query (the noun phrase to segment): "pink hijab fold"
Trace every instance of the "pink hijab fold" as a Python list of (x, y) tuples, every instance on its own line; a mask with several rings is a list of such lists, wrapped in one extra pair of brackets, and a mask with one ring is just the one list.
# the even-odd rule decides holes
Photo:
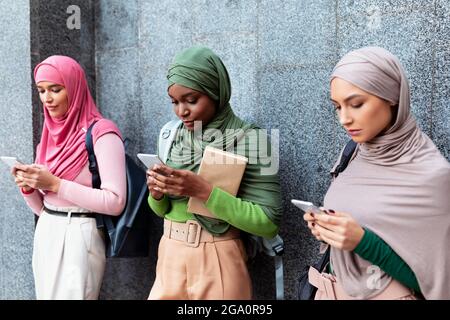
[(68, 112), (60, 119), (52, 118), (44, 106), (44, 115), (45, 119), (41, 136), (41, 140), (37, 148), (36, 163), (44, 165), (48, 168), (50, 172), (60, 178), (73, 181), (88, 161), (87, 152), (85, 146), (85, 132), (94, 121), (98, 121), (95, 125), (92, 132), (94, 143), (104, 134), (112, 132), (121, 137), (121, 133), (115, 124), (111, 121), (103, 118), (99, 112), (90, 93), (83, 69), (74, 59), (66, 56), (51, 56), (36, 66), (34, 70), (35, 83), (46, 81), (62, 85), (66, 88), (68, 99)]
[[(398, 105), (398, 113), (394, 125), (382, 135), (358, 146), (357, 153), (344, 172), (333, 181), (324, 199), (324, 207), (350, 213), (360, 224), (376, 233), (407, 263), (416, 276), (423, 295), (428, 299), (450, 299), (450, 165), (426, 134), (420, 130), (410, 112), (410, 96), (408, 80), (398, 59), (385, 49), (374, 47), (367, 47), (350, 52), (340, 60), (333, 71), (331, 78), (337, 77), (349, 82), (365, 91)], [(337, 277), (347, 294), (358, 299), (366, 299), (378, 294), (389, 285), (391, 277), (354, 253), (331, 248), (331, 261)]]

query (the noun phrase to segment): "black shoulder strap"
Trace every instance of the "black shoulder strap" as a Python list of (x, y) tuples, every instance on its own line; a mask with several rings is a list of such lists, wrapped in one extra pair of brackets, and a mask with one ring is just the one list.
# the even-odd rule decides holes
[[(340, 163), (336, 166), (335, 170), (331, 173), (335, 179), (341, 172), (345, 170), (356, 148), (357, 144), (357, 143), (352, 140), (349, 140), (344, 148), (340, 161)], [(320, 271), (323, 271), (328, 263), (330, 259), (330, 254), (331, 246), (329, 245), (328, 244), (327, 248), (322, 257), (316, 266), (318, 268), (320, 268)]]
[(349, 140), (346, 145), (344, 149), (341, 157), (340, 162), (333, 172), (331, 174), (336, 178), (339, 174), (340, 173), (344, 171), (350, 161), (351, 158), (356, 148), (357, 144), (357, 143), (352, 140)]
[(94, 121), (87, 130), (85, 140), (86, 148), (88, 153), (89, 169), (92, 175), (92, 187), (96, 189), (99, 189), (101, 184), (97, 163), (94, 151), (94, 148), (92, 134), (92, 129), (96, 122), (97, 121)]
[[(89, 166), (89, 170), (92, 175), (92, 187), (96, 189), (100, 189), (101, 183), (100, 177), (98, 169), (97, 162), (95, 155), (92, 134), (92, 129), (97, 121), (94, 121), (87, 130), (85, 138), (85, 143), (88, 155)], [(97, 228), (100, 229), (105, 227), (105, 222), (103, 218), (103, 215), (99, 214), (95, 214)]]

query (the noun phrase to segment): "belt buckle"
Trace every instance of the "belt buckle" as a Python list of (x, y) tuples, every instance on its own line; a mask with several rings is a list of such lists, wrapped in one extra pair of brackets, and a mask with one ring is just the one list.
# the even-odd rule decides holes
[[(197, 247), (199, 246), (201, 231), (202, 233), (202, 228), (200, 224), (198, 222), (191, 220), (190, 220), (186, 222), (187, 226), (185, 244), (190, 247)], [(189, 234), (191, 224), (196, 226), (196, 234), (195, 241), (192, 243), (189, 242)]]

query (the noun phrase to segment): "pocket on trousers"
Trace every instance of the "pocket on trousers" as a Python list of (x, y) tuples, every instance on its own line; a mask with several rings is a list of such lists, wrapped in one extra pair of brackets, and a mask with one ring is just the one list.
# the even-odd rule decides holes
[(80, 227), (81, 235), (82, 239), (83, 237), (83, 241), (85, 244), (86, 250), (89, 252), (91, 252), (92, 240), (92, 234), (93, 226), (89, 218), (89, 221), (85, 221), (81, 222), (79, 226)]

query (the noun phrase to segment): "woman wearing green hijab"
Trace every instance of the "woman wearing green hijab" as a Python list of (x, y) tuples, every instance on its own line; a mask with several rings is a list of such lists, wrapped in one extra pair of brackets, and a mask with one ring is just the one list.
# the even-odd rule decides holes
[[(270, 165), (270, 143), (254, 132), (259, 132), (256, 126), (245, 123), (234, 114), (230, 106), (231, 86), (228, 73), (221, 59), (208, 48), (196, 46), (185, 50), (176, 55), (168, 71), (168, 93), (172, 101), (175, 114), (182, 122), (177, 131), (165, 165), (156, 165), (147, 171), (147, 183), (150, 191), (149, 204), (155, 213), (164, 219), (164, 234), (160, 242), (155, 282), (148, 299), (252, 299), (252, 287), (246, 264), (246, 252), (240, 237), (240, 231), (270, 238), (277, 234), (281, 216), (280, 189), (278, 175), (263, 170)], [(248, 162), (236, 197), (212, 185), (197, 174), (204, 150), (208, 146), (228, 151), (237, 145), (242, 146), (233, 152), (247, 157), (251, 154), (257, 154), (256, 161)], [(187, 212), (187, 204), (190, 197), (199, 199), (216, 218), (212, 218)], [(258, 136), (259, 140), (249, 139)]]

